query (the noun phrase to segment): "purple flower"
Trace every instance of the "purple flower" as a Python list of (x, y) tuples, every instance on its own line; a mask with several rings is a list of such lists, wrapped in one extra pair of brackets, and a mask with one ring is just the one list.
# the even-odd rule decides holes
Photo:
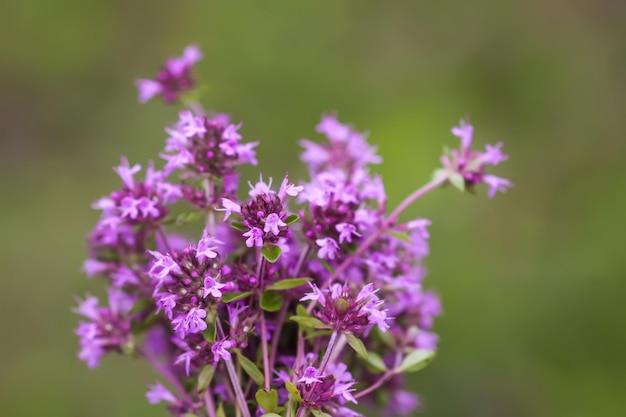
[(469, 149), (472, 143), (473, 129), (474, 129), (472, 125), (467, 123), (462, 119), (459, 127), (452, 127), (452, 134), (456, 136), (461, 139), (461, 145), (462, 149)]
[(246, 242), (246, 247), (251, 247), (255, 246), (259, 247), (263, 246), (263, 241), (264, 231), (259, 228), (255, 227), (246, 232), (242, 236), (247, 237)]
[(322, 381), (317, 377), (317, 370), (315, 367), (309, 366), (304, 371), (303, 376), (297, 381), (308, 385), (315, 383), (318, 383)]
[(488, 194), (489, 198), (493, 198), (497, 191), (506, 192), (508, 187), (512, 187), (513, 184), (508, 180), (491, 175), (485, 175), (483, 181), (489, 186), (489, 190)]
[(207, 314), (206, 310), (195, 307), (192, 307), (187, 314), (182, 313), (173, 319), (172, 322), (173, 328), (179, 337), (184, 338), (189, 334), (199, 333), (207, 329), (207, 325), (204, 319), (206, 318)]
[(132, 190), (134, 187), (134, 175), (141, 170), (141, 165), (136, 164), (131, 167), (127, 158), (122, 157), (120, 166), (114, 168), (114, 170), (121, 178), (123, 183), (128, 189)]
[(268, 184), (264, 182), (261, 173), (260, 179), (254, 186), (250, 181), (248, 183), (251, 189), (249, 192), (249, 197), (255, 198), (260, 195), (267, 194), (272, 194), (276, 193), (271, 189), (272, 181), (274, 180), (270, 177)]
[(439, 338), (437, 334), (423, 330), (419, 330), (415, 339), (414, 344), (417, 349), (425, 349), (433, 351), (436, 351)]
[(391, 397), (385, 410), (384, 416), (408, 416), (420, 407), (420, 401), (418, 396), (404, 390), (393, 390), (391, 393)]
[(158, 381), (155, 385), (149, 386), (149, 390), (146, 394), (147, 399), (150, 404), (156, 404), (163, 401), (170, 403), (175, 403), (177, 400), (175, 396), (161, 384)]
[(420, 234), (423, 239), (427, 239), (431, 236), (426, 228), (432, 224), (430, 220), (422, 218), (418, 218), (418, 219), (411, 221), (406, 225), (409, 230), (414, 230)]
[(105, 272), (110, 266), (105, 262), (100, 261), (93, 259), (87, 259), (83, 264), (83, 270), (87, 275), (89, 279), (96, 275)]
[(217, 282), (213, 277), (207, 276), (204, 280), (204, 298), (210, 295), (216, 299), (221, 299), (223, 294), (220, 290), (227, 285)]
[(153, 97), (160, 94), (166, 103), (171, 103), (177, 100), (182, 92), (189, 90), (194, 87), (194, 82), (191, 76), (191, 70), (194, 64), (202, 59), (202, 52), (195, 46), (192, 45), (185, 48), (182, 57), (172, 57), (167, 60), (162, 68), (159, 72), (156, 80), (152, 80), (140, 79), (135, 82), (139, 92), (139, 99), (140, 103), (145, 103)]
[(237, 214), (241, 214), (241, 209), (240, 205), (227, 198), (222, 198), (222, 204), (223, 208), (221, 209), (214, 209), (217, 211), (225, 211), (224, 221), (226, 221), (230, 216), (233, 212)]
[(230, 361), (232, 357), (228, 349), (235, 347), (236, 343), (232, 340), (225, 339), (221, 341), (215, 342), (211, 348), (211, 350), (214, 356), (214, 362), (219, 362), (220, 358), (226, 361)]
[(485, 175), (486, 165), (496, 165), (503, 161), (508, 159), (508, 155), (504, 154), (501, 150), (503, 145), (501, 141), (494, 146), (487, 145), (484, 152), (471, 149), (473, 130), (472, 126), (462, 121), (460, 127), (456, 127), (452, 129), (452, 133), (461, 139), (461, 149), (451, 151), (442, 157), (441, 160), (446, 169), (440, 171), (442, 175), (446, 175), (450, 178), (456, 177), (456, 181), (464, 182), (456, 187), (472, 187), (478, 184), (484, 183), (489, 186), (489, 190), (488, 194), (491, 199), (497, 191), (505, 192), (507, 188), (513, 186), (510, 181), (491, 175)]
[(282, 221), (279, 216), (275, 213), (270, 213), (265, 220), (264, 233), (271, 233), (277, 236), (280, 232), (279, 226), (280, 228), (288, 225)]
[(126, 316), (136, 299), (118, 290), (111, 288), (109, 292), (109, 307), (98, 307), (98, 299), (94, 297), (88, 297), (83, 301), (79, 303), (79, 307), (72, 311), (82, 315), (91, 321), (85, 322), (81, 321), (74, 333), (80, 337), (80, 350), (77, 358), (86, 362), (89, 368), (94, 368), (98, 367), (102, 356), (106, 353), (112, 351), (120, 351), (130, 340), (130, 319)]
[(290, 182), (289, 184), (288, 175), (285, 175), (283, 182), (281, 184), (278, 195), (281, 200), (286, 198), (287, 195), (294, 197), (298, 195), (299, 193), (303, 191), (304, 187), (302, 186), (296, 186)]
[(331, 238), (322, 238), (315, 241), (320, 248), (318, 251), (318, 257), (322, 259), (331, 259), (329, 260), (335, 259), (339, 249), (339, 246), (335, 240)]
[(485, 153), (483, 155), (483, 162), (489, 164), (496, 165), (503, 161), (508, 160), (508, 155), (504, 154), (501, 149), (504, 143), (500, 142), (493, 146), (487, 144)]
[(188, 377), (190, 374), (191, 361), (197, 356), (197, 353), (193, 351), (187, 351), (178, 356), (174, 363), (175, 364), (185, 363), (184, 364), (185, 372)]
[(352, 236), (362, 237), (362, 235), (355, 230), (357, 230), (355, 226), (349, 223), (338, 223), (335, 227), (339, 235), (339, 243), (346, 241), (350, 243), (352, 242)]
[(214, 237), (209, 236), (206, 229), (203, 236), (198, 243), (196, 251), (196, 258), (201, 261), (208, 259), (212, 259), (217, 258), (218, 254), (216, 250), (218, 246), (224, 243)]
[(148, 251), (153, 258), (153, 262), (151, 267), (148, 273), (149, 273), (152, 278), (162, 281), (168, 277), (172, 273), (181, 273), (181, 269), (179, 265), (175, 262), (169, 254), (163, 254), (159, 252), (155, 251)]

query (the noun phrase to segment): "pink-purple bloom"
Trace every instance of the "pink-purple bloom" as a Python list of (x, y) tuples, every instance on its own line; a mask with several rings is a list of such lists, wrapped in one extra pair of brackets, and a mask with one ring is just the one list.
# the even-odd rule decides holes
[(158, 73), (156, 80), (142, 79), (137, 80), (136, 84), (139, 94), (139, 101), (143, 104), (155, 96), (160, 95), (166, 103), (171, 103), (179, 99), (181, 94), (192, 89), (196, 83), (191, 75), (191, 71), (194, 65), (202, 59), (202, 52), (195, 45), (189, 45), (183, 52), (182, 56), (169, 58)]
[[(119, 188), (91, 204), (102, 215), (87, 238), (88, 256), (82, 267), (88, 278), (103, 279), (108, 290), (108, 304), (102, 305), (96, 297), (88, 296), (73, 310), (82, 317), (75, 332), (80, 341), (79, 358), (95, 369), (105, 354), (114, 353), (147, 359), (165, 379), (172, 392), (160, 383), (150, 386), (146, 396), (150, 404), (163, 403), (172, 416), (235, 414), (248, 417), (290, 412), (298, 416), (363, 417), (349, 407), (361, 400), (377, 415), (407, 415), (419, 406), (419, 398), (405, 389), (403, 373), (419, 368), (412, 363), (422, 357), (430, 359), (440, 339), (432, 327), (443, 309), (439, 298), (425, 282), (431, 220), (419, 217), (405, 223), (400, 215), (411, 201), (432, 189), (449, 184), (463, 190), (487, 184), (489, 198), (512, 187), (511, 181), (492, 175), (488, 170), (508, 159), (501, 142), (478, 149), (473, 146), (474, 127), (464, 121), (451, 132), (460, 139), (460, 147), (445, 154), (432, 182), (407, 198), (396, 210), (390, 210), (382, 177), (373, 171), (382, 160), (365, 135), (333, 114), (323, 116), (315, 130), (326, 138), (323, 144), (301, 139), (307, 179), (294, 181), (286, 173), (279, 185), (259, 174), (258, 180), (248, 181), (240, 167), (257, 164), (256, 142), (243, 142), (244, 125), (221, 113), (206, 113), (200, 104), (190, 101), (196, 84), (191, 71), (202, 55), (198, 48), (190, 45), (181, 56), (168, 59), (154, 80), (137, 80), (141, 103), (159, 94), (166, 103), (187, 102), (174, 123), (168, 125), (159, 168), (149, 161), (141, 178), (142, 167), (123, 158), (114, 169), (120, 180)], [(380, 392), (388, 399), (386, 409), (376, 402)], [(238, 188), (248, 182), (247, 194)]]

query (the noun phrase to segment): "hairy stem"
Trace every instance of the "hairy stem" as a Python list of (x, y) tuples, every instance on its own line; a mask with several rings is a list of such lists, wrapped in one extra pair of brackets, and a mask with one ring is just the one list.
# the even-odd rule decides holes
[(319, 375), (323, 375), (330, 360), (332, 354), (336, 345), (338, 333), (335, 329), (331, 335), (331, 336), (324, 356), (317, 374)]
[(274, 369), (281, 334), (289, 304), (289, 302), (285, 300), (278, 315), (278, 316), (274, 331), (274, 336), (272, 340), (271, 350), (270, 354), (269, 363), (269, 368)]
[(267, 332), (265, 320), (265, 314), (262, 312), (260, 316), (261, 334), (261, 340), (263, 361), (264, 373), (264, 390), (269, 393), (270, 390), (270, 371), (268, 351)]
[[(250, 417), (250, 413), (241, 387), (241, 383), (234, 367), (232, 359), (230, 360), (224, 360), (225, 365), (234, 391), (238, 406), (243, 414), (244, 417)], [(221, 325), (219, 318), (216, 320), (217, 328), (218, 332), (221, 339), (225, 339), (225, 334)]]
[(376, 382), (369, 387), (353, 395), (355, 399), (357, 399), (366, 395), (370, 393), (379, 387), (392, 377), (394, 375), (394, 371), (388, 371), (380, 377)]
[[(206, 219), (206, 225), (208, 232), (210, 236), (214, 236), (215, 232), (215, 214), (213, 210), (213, 206), (210, 206), (207, 212)], [(208, 203), (211, 197), (211, 184), (209, 178), (205, 178), (203, 182), (205, 190), (205, 196)]]
[(207, 387), (206, 392), (205, 390), (204, 398), (205, 406), (207, 411), (208, 417), (216, 417), (216, 412), (214, 400), (212, 391), (210, 387)]

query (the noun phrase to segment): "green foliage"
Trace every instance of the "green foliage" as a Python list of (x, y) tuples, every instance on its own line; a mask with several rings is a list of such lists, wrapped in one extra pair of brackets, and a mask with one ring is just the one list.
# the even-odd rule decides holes
[(255, 364), (246, 357), (239, 351), (237, 349), (236, 354), (240, 364), (242, 368), (258, 386), (264, 386), (264, 375)]
[(298, 287), (308, 284), (306, 283), (313, 280), (311, 279), (313, 278), (305, 277), (303, 278), (294, 278), (282, 280), (275, 283), (267, 287), (267, 290), (272, 290), (276, 291), (292, 289)]
[(424, 368), (433, 360), (435, 356), (435, 352), (429, 350), (423, 349), (416, 349), (407, 354), (404, 358), (400, 365), (395, 369), (395, 373), (401, 373), (408, 372), (406, 373), (416, 372)]
[(273, 245), (266, 245), (261, 249), (261, 253), (262, 255), (267, 261), (271, 263), (275, 263), (279, 258), (281, 254), (281, 250), (280, 247)]
[(266, 291), (261, 295), (260, 302), (260, 306), (264, 311), (273, 312), (279, 311), (283, 304), (283, 300), (282, 296), (278, 293), (274, 291)]
[(278, 406), (278, 392), (274, 389), (272, 389), (268, 392), (260, 388), (255, 395), (257, 402), (265, 411), (270, 412), (275, 411)]

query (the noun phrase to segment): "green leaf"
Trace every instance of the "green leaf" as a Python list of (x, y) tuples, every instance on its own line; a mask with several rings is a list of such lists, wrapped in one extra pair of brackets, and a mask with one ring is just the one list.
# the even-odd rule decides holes
[(239, 351), (236, 351), (236, 354), (239, 360), (239, 362), (244, 371), (246, 372), (258, 386), (264, 386), (264, 376), (256, 365), (246, 357)]
[(369, 369), (375, 373), (379, 373), (386, 372), (388, 369), (384, 362), (380, 356), (380, 355), (375, 352), (368, 352), (367, 360), (365, 359), (366, 364)]
[(324, 337), (328, 336), (332, 334), (332, 329), (327, 329), (329, 330), (316, 330), (318, 331), (310, 330), (308, 331), (306, 337), (305, 335), (305, 340), (309, 340), (318, 338), (319, 337)]
[(134, 304), (128, 314), (131, 315), (137, 313), (142, 312), (148, 309), (149, 308), (154, 308), (154, 300), (150, 299), (147, 299), (143, 298), (145, 299), (140, 299), (134, 303)]
[(202, 333), (204, 337), (207, 341), (212, 343), (215, 342), (216, 338), (217, 327), (215, 323), (216, 322), (207, 322), (207, 329), (204, 331)]
[(278, 291), (290, 289), (302, 286), (307, 284), (307, 282), (312, 281), (312, 278), (306, 277), (301, 278), (292, 278), (279, 281), (267, 287), (267, 290), (273, 290)]
[(177, 216), (175, 221), (175, 225), (180, 226), (196, 221), (204, 217), (204, 213), (200, 211), (194, 211), (192, 212), (182, 213)]
[(241, 232), (245, 232), (248, 231), (248, 228), (243, 224), (239, 222), (234, 222), (234, 221), (230, 223), (231, 227)]
[(457, 173), (450, 173), (448, 177), (448, 180), (453, 186), (461, 191), (465, 191), (465, 180), (461, 174)]
[(197, 388), (198, 392), (204, 391), (210, 384), (214, 376), (216, 371), (215, 367), (210, 365), (206, 365), (199, 374), (198, 379), (198, 383)]
[(300, 403), (302, 402), (302, 398), (297, 388), (293, 383), (289, 381), (285, 381), (285, 387), (288, 392), (292, 395), (294, 399)]
[(423, 349), (417, 349), (412, 351), (407, 355), (405, 357), (399, 366), (395, 369), (394, 373), (412, 372), (416, 372), (422, 369), (428, 365), (434, 358), (435, 352), (429, 350)]
[(304, 317), (309, 316), (309, 313), (308, 313), (306, 308), (301, 304), (298, 304), (296, 307), (296, 315), (298, 316), (302, 316)]
[(318, 263), (319, 261), (325, 269), (332, 274), (334, 274), (335, 270), (328, 262), (322, 259), (318, 259)]
[(275, 263), (279, 258), (281, 254), (281, 248), (275, 245), (267, 245), (269, 246), (264, 246), (261, 250), (262, 255), (267, 261), (271, 263)]
[(252, 292), (247, 291), (249, 292), (235, 293), (225, 293), (222, 297), (222, 302), (226, 303), (230, 303), (236, 301), (249, 297), (252, 293)]
[(197, 414), (193, 413), (186, 413), (182, 416), (185, 417), (198, 417)]
[(387, 233), (392, 236), (396, 238), (406, 242), (411, 243), (411, 241), (410, 237), (407, 233), (403, 232), (392, 231), (388, 231)]
[(297, 322), (301, 327), (307, 327), (317, 329), (327, 329), (330, 327), (325, 324), (317, 318), (309, 316), (290, 316), (290, 320)]
[(283, 304), (283, 300), (281, 296), (277, 293), (273, 291), (266, 291), (261, 295), (260, 302), (260, 306), (264, 311), (273, 312), (279, 311)]
[(332, 417), (331, 415), (326, 413), (319, 410), (311, 409), (311, 413), (316, 417)]
[(270, 412), (275, 411), (278, 405), (278, 394), (277, 390), (273, 389), (267, 392), (263, 389), (259, 389), (255, 395), (257, 402), (264, 410)]
[(265, 414), (264, 414), (260, 417), (282, 417), (278, 414), (274, 413), (267, 413)]
[(220, 403), (217, 410), (216, 417), (226, 417), (226, 414), (224, 410), (224, 402)]
[(435, 181), (441, 181), (448, 177), (449, 173), (449, 171), (445, 169), (438, 169), (434, 171), (432, 175), (432, 179)]
[(296, 222), (300, 219), (300, 216), (296, 214), (290, 214), (285, 220), (285, 224), (286, 222), (287, 226), (291, 225)]
[(349, 333), (345, 333), (344, 335), (347, 339), (348, 343), (361, 358), (367, 359), (368, 357), (368, 353), (366, 348), (362, 341), (353, 334)]

